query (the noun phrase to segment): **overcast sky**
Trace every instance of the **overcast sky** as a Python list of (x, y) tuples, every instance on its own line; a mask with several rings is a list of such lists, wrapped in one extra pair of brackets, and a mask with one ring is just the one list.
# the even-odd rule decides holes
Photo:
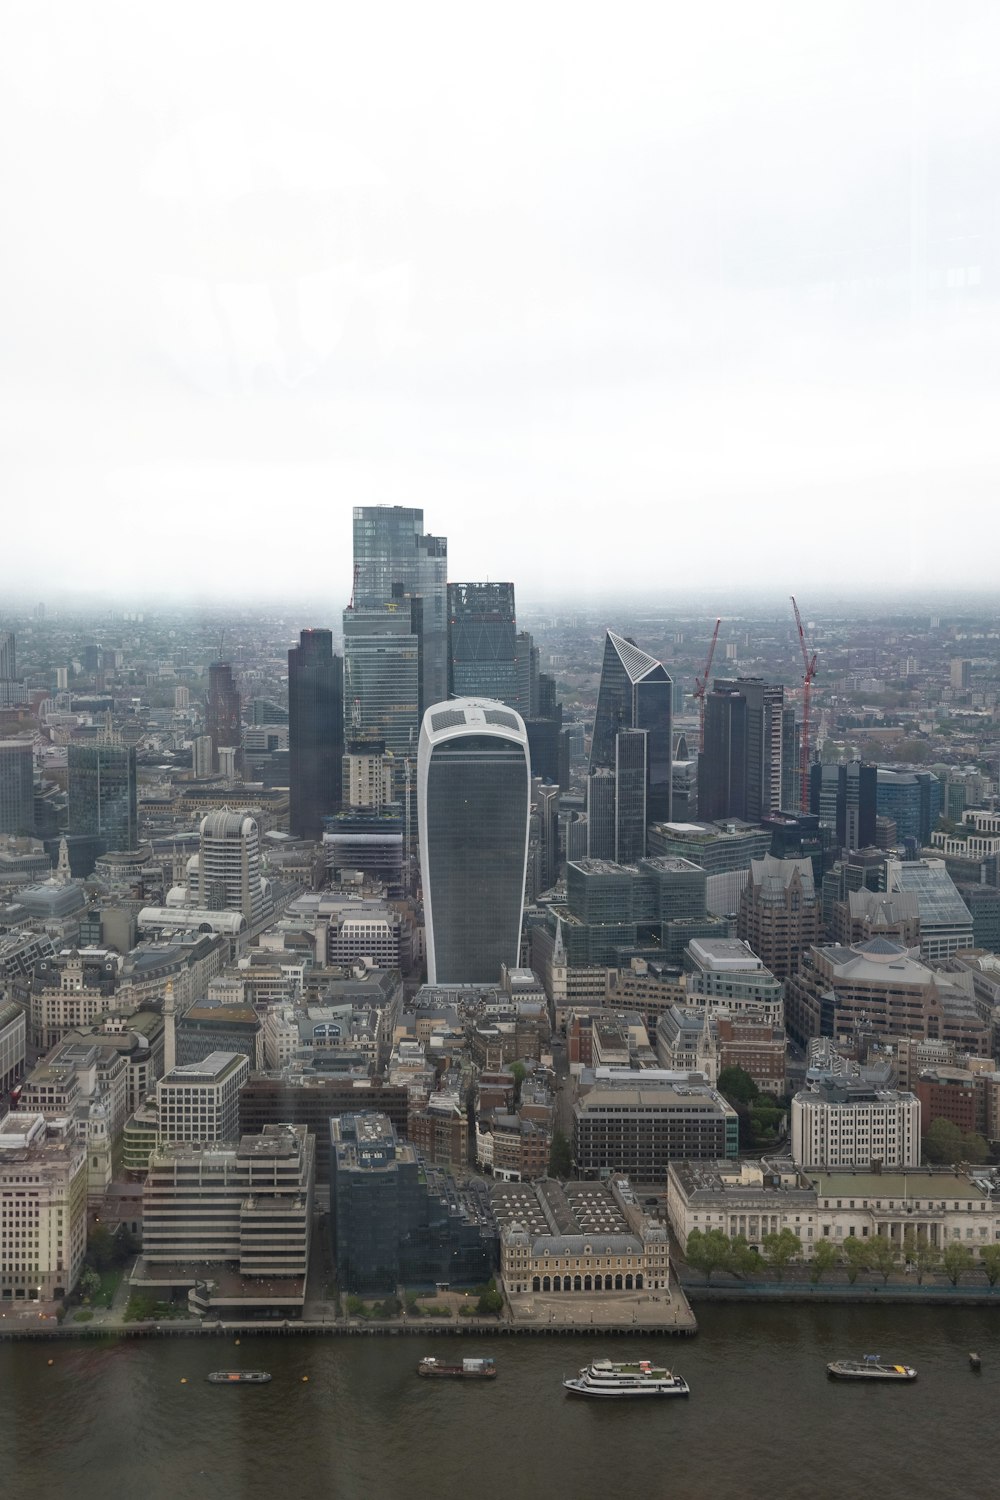
[(324, 5), (6, 1), (0, 36), (3, 507), (0, 589), (36, 599), (73, 591), (206, 598), (328, 597), (333, 618), (350, 593), (350, 523), (353, 504), (422, 505), (428, 529), (448, 536), (452, 579), (514, 578), (524, 599), (623, 590), (669, 596), (703, 582), (709, 611), (755, 578), (807, 595), (822, 584), (952, 585), (996, 565), (1000, 535), (1000, 200), (999, 5), (965, 0), (624, 5)]

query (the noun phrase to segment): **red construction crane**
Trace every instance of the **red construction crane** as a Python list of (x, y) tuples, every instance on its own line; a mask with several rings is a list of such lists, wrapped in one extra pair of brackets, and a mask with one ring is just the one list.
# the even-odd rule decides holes
[(721, 622), (721, 617), (716, 620), (703, 677), (696, 677), (696, 685), (694, 696), (698, 702), (699, 710), (699, 724), (700, 728), (699, 749), (704, 752), (705, 705), (704, 701), (709, 679)]
[(806, 641), (800, 613), (795, 597), (791, 596), (804, 666), (803, 689), (803, 716), (800, 759), (801, 775), (800, 811), (809, 812), (810, 794), (809, 780), (810, 776), (810, 718), (811, 686), (816, 673), (817, 657), (815, 652), (810, 655)]

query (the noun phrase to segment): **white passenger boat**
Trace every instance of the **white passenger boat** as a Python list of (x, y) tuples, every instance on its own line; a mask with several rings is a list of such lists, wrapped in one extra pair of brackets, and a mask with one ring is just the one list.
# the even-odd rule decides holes
[(565, 1389), (574, 1395), (604, 1399), (646, 1397), (687, 1396), (690, 1392), (689, 1387), (683, 1379), (664, 1368), (654, 1366), (648, 1359), (630, 1363), (615, 1363), (607, 1359), (601, 1359), (580, 1370), (578, 1377), (563, 1381)]

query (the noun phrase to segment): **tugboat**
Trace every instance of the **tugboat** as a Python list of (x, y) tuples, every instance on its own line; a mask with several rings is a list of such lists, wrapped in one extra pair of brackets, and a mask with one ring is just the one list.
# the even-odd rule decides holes
[(467, 1358), (462, 1360), (461, 1364), (445, 1364), (432, 1357), (424, 1357), (417, 1366), (417, 1374), (422, 1377), (468, 1379), (496, 1379), (497, 1371), (494, 1358)]
[(843, 1380), (912, 1381), (917, 1378), (917, 1372), (915, 1368), (900, 1364), (882, 1364), (878, 1355), (868, 1355), (861, 1361), (842, 1360), (829, 1363), (827, 1369), (830, 1378)]
[(607, 1359), (599, 1359), (580, 1370), (577, 1378), (563, 1380), (564, 1388), (573, 1395), (605, 1399), (614, 1398), (688, 1396), (691, 1390), (685, 1380), (665, 1368), (653, 1366), (649, 1360), (643, 1360), (632, 1363), (615, 1363)]
[(265, 1384), (270, 1382), (272, 1378), (270, 1372), (247, 1370), (236, 1371), (235, 1370), (211, 1372), (206, 1378), (209, 1383), (225, 1385), (236, 1384)]

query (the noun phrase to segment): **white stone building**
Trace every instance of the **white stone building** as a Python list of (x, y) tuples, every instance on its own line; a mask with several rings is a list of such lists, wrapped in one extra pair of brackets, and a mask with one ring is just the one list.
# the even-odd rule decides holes
[(794, 1096), (791, 1108), (791, 1152), (796, 1165), (808, 1167), (868, 1167), (876, 1161), (886, 1168), (919, 1166), (921, 1153), (920, 1102), (914, 1094), (902, 1090), (877, 1089), (858, 1080), (831, 1077)]

